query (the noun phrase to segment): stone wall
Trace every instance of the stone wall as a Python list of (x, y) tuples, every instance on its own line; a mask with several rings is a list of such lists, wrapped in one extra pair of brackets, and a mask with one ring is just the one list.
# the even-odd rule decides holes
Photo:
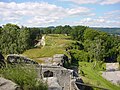
[(63, 67), (59, 66), (42, 66), (42, 70), (41, 74), (38, 75), (42, 75), (44, 78), (44, 74), (43, 76), (44, 72), (45, 72), (49, 70), (49, 71), (53, 72), (53, 77), (57, 77), (59, 85), (64, 89), (62, 90), (72, 90), (70, 89), (71, 87), (71, 78), (72, 74), (71, 71)]
[(13, 64), (17, 63), (18, 64), (22, 63), (29, 64), (39, 64), (37, 62), (31, 59), (21, 55), (15, 54), (10, 54), (8, 55), (7, 56), (7, 62)]

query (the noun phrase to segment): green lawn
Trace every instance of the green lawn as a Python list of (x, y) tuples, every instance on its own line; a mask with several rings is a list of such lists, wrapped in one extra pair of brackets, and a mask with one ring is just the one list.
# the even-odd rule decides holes
[(120, 87), (117, 86), (112, 84), (108, 81), (104, 79), (101, 75), (100, 71), (97, 69), (93, 69), (93, 63), (83, 62), (79, 62), (80, 67), (79, 65), (80, 70), (82, 70), (84, 72), (85, 76), (81, 76), (84, 82), (90, 84), (97, 86), (103, 87), (111, 90), (120, 90)]
[(37, 48), (30, 49), (24, 52), (23, 55), (24, 55), (30, 58), (37, 60), (37, 58), (46, 57), (51, 57), (55, 54), (63, 54), (61, 53), (67, 54), (65, 50), (65, 46), (74, 41), (70, 40), (70, 37), (63, 34), (48, 34), (50, 35), (46, 35), (45, 39), (46, 45), (44, 47), (40, 48), (39, 47)]

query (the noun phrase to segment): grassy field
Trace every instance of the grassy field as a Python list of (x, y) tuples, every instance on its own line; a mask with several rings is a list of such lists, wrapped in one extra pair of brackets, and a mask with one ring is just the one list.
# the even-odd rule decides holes
[(83, 76), (81, 76), (84, 82), (84, 83), (91, 84), (97, 86), (103, 87), (111, 90), (120, 90), (120, 87), (117, 86), (112, 84), (108, 81), (104, 79), (101, 75), (101, 71), (100, 73), (99, 69), (93, 69), (93, 63), (83, 62), (79, 62), (80, 67), (79, 65), (80, 70), (82, 70), (83, 71), (85, 75)]
[(23, 55), (24, 55), (35, 60), (37, 60), (37, 58), (47, 57), (51, 57), (55, 54), (63, 54), (61, 53), (67, 54), (65, 50), (65, 46), (74, 41), (70, 40), (70, 37), (63, 34), (48, 34), (50, 35), (46, 35), (45, 39), (46, 45), (44, 47), (40, 48), (41, 47), (30, 49), (24, 52)]

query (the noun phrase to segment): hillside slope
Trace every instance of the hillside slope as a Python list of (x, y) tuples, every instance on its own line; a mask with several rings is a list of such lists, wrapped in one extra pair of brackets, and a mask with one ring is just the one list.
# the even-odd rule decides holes
[(39, 58), (47, 57), (51, 57), (55, 54), (63, 54), (61, 53), (67, 54), (65, 50), (65, 46), (73, 42), (75, 42), (71, 40), (70, 37), (63, 34), (48, 34), (50, 35), (46, 35), (45, 39), (45, 43), (46, 43), (44, 47), (39, 47), (27, 50), (22, 54), (24, 55), (35, 60), (37, 60)]

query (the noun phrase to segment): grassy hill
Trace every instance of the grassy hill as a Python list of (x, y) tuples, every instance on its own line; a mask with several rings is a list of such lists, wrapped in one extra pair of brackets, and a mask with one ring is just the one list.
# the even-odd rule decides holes
[(37, 60), (37, 58), (47, 57), (51, 57), (55, 54), (63, 54), (61, 53), (67, 54), (65, 50), (65, 46), (73, 42), (75, 42), (71, 40), (70, 37), (63, 34), (48, 34), (50, 35), (46, 35), (45, 40), (46, 45), (43, 47), (41, 47), (30, 49), (24, 52), (23, 55), (24, 55), (35, 60)]

